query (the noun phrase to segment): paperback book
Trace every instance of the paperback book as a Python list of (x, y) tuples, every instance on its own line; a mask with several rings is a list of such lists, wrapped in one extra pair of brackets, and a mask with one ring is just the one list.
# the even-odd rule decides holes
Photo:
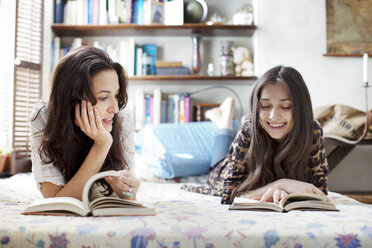
[(123, 198), (109, 196), (105, 196), (94, 199), (89, 199), (90, 190), (96, 181), (107, 176), (119, 176), (119, 171), (104, 171), (106, 172), (101, 172), (95, 175), (88, 180), (84, 187), (82, 201), (72, 197), (57, 197), (40, 199), (35, 201), (23, 210), (22, 214), (29, 215), (65, 215), (88, 216), (105, 216), (148, 215), (156, 215), (154, 207), (150, 204), (133, 200), (121, 199)]
[(244, 198), (240, 197), (235, 197), (235, 198), (229, 209), (232, 210), (265, 210), (281, 212), (287, 212), (293, 210), (313, 210), (334, 211), (338, 211), (335, 205), (331, 202), (327, 200), (327, 198), (317, 194), (305, 193), (292, 193), (283, 198), (278, 204), (271, 202), (263, 202), (251, 199)]

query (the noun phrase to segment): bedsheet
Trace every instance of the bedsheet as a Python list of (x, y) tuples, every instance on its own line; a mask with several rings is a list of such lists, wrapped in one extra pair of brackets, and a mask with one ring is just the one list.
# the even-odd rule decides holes
[(142, 200), (146, 199), (154, 204), (157, 212), (157, 216), (101, 217), (34, 216), (20, 215), (21, 210), (34, 200), (42, 196), (37, 190), (31, 174), (27, 174), (19, 174), (8, 179), (0, 179), (0, 241), (2, 247), (167, 247), (171, 248), (182, 247), (297, 247), (372, 247), (372, 205), (364, 204), (336, 193), (330, 192), (329, 196), (340, 210), (339, 212), (314, 211), (292, 211), (288, 213), (283, 213), (256, 211), (229, 211), (227, 205), (221, 205), (219, 197), (198, 194), (184, 191), (180, 189), (181, 183), (160, 183), (142, 182), (138, 195), (138, 199)]

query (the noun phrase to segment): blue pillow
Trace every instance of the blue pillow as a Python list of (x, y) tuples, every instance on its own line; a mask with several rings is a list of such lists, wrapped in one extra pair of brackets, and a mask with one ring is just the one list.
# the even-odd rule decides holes
[(148, 125), (136, 135), (135, 141), (136, 145), (136, 151), (142, 158), (152, 173), (156, 176), (162, 178), (170, 178), (192, 176), (209, 173), (209, 166), (211, 159), (211, 152), (218, 128), (211, 122), (206, 122), (195, 122), (180, 124), (167, 123), (156, 125)]

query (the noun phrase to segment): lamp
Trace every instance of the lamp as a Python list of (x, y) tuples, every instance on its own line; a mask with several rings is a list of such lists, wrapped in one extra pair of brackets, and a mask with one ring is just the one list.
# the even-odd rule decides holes
[(234, 96), (238, 102), (239, 106), (240, 119), (243, 115), (243, 110), (241, 100), (239, 96), (234, 89), (231, 88), (226, 86), (216, 85), (214, 86), (212, 86), (204, 88), (203, 89), (190, 92), (186, 92), (185, 95), (188, 96), (189, 96), (203, 92), (215, 89), (220, 88), (228, 90), (233, 93)]

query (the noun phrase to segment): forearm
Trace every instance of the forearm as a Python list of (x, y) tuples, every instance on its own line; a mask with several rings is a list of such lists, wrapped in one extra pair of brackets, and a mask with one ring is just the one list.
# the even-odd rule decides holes
[(84, 186), (88, 179), (99, 172), (104, 162), (110, 148), (110, 146), (99, 146), (94, 144), (90, 150), (88, 154), (83, 163), (79, 169), (69, 182), (57, 192), (56, 191), (55, 197), (67, 196), (76, 198), (82, 200), (82, 193)]

